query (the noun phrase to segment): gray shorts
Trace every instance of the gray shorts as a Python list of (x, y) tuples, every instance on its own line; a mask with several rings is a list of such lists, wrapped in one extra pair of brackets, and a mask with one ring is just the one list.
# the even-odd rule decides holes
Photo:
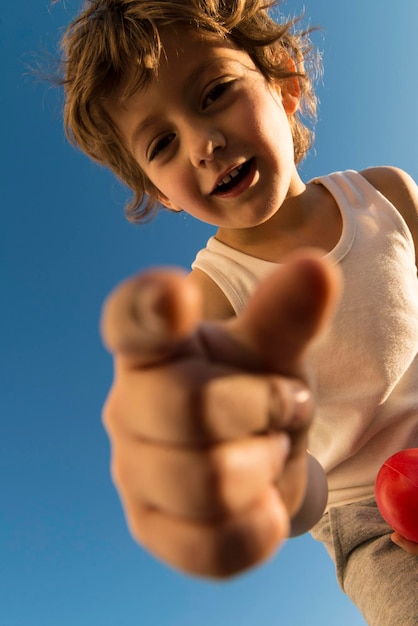
[(390, 536), (393, 531), (382, 518), (373, 499), (368, 499), (360, 502), (330, 509), (311, 531), (312, 536), (323, 543), (335, 563), (338, 581), (343, 590), (360, 610), (369, 626), (418, 626), (418, 557), (409, 554), (392, 542)]

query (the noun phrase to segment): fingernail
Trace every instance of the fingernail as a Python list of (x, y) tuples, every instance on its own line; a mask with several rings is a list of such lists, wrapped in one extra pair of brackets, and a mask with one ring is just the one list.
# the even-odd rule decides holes
[(313, 410), (313, 402), (312, 393), (309, 388), (305, 386), (302, 382), (294, 381), (292, 391), (294, 408), (293, 409), (293, 417), (291, 421), (292, 428), (304, 424), (311, 418)]
[(153, 334), (157, 334), (166, 330), (166, 322), (162, 314), (164, 295), (161, 286), (152, 281), (144, 281), (139, 288), (133, 306), (132, 312), (135, 319), (139, 326), (145, 331)]

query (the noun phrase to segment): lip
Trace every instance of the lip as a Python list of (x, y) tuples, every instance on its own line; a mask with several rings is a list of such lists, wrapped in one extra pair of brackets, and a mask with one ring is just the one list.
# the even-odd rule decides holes
[[(237, 196), (244, 192), (252, 183), (254, 179), (256, 170), (255, 160), (254, 156), (246, 161), (235, 164), (223, 172), (218, 178), (211, 192), (212, 195), (223, 198), (232, 198)], [(223, 192), (219, 191), (217, 193), (216, 188), (228, 174), (236, 168), (251, 161), (250, 168), (246, 176), (235, 186), (231, 189)]]

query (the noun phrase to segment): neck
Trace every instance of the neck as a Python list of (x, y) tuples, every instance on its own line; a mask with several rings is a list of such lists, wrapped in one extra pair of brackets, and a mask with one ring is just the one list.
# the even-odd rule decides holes
[(284, 258), (292, 252), (304, 247), (316, 247), (328, 252), (334, 248), (340, 238), (342, 230), (342, 220), (340, 211), (333, 197), (322, 184), (310, 184), (306, 185), (302, 184), (296, 192), (289, 195), (280, 207), (270, 219), (256, 227), (247, 229), (224, 229), (220, 228), (216, 236), (219, 240), (233, 248), (260, 259), (277, 263), (283, 262)]
[(292, 182), (284, 202), (270, 218), (261, 224), (250, 228), (235, 229), (219, 228), (216, 237), (225, 244), (253, 256), (266, 260), (277, 262), (286, 254), (296, 247), (295, 243), (300, 241), (300, 235), (304, 228), (312, 208), (310, 186), (306, 186), (297, 174)]

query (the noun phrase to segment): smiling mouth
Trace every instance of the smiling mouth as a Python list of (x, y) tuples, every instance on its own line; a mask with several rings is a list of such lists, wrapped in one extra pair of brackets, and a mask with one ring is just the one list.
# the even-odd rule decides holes
[(211, 195), (223, 194), (227, 193), (234, 189), (247, 177), (251, 170), (254, 162), (254, 158), (250, 159), (241, 165), (235, 168), (225, 176), (223, 180), (216, 186)]

